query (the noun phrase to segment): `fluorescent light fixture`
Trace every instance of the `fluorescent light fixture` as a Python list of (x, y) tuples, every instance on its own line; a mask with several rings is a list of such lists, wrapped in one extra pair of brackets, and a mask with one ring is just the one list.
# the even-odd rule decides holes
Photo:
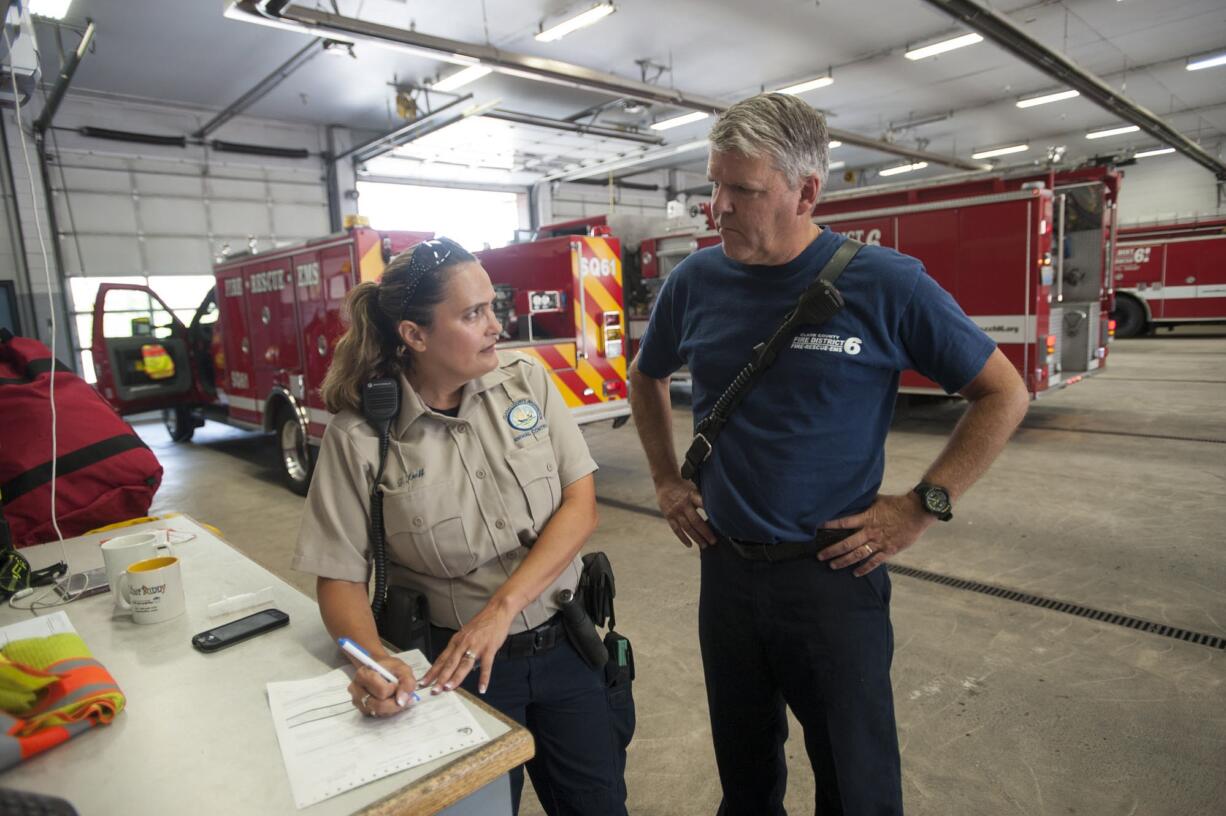
[(983, 41), (983, 37), (976, 33), (969, 33), (904, 52), (904, 56), (910, 60), (918, 60), (975, 44)]
[(615, 11), (615, 6), (611, 3), (600, 3), (577, 15), (547, 29), (542, 29), (535, 37), (536, 41), (547, 42), (556, 41), (579, 29), (590, 25), (602, 19)]
[(831, 85), (834, 81), (833, 76), (825, 76), (792, 85), (779, 89), (777, 93), (793, 95), (797, 95), (802, 93)]
[(1133, 158), (1143, 158), (1169, 154), (1176, 152), (1173, 147), (1161, 147), (1135, 153)]
[(492, 69), (482, 65), (478, 64), (463, 69), (439, 80), (432, 86), (433, 90), (444, 92), (451, 92), (491, 73)]
[(709, 113), (701, 111), (693, 112), (657, 122), (650, 125), (652, 130), (662, 131), (702, 120), (709, 117)]
[(62, 20), (66, 15), (72, 0), (32, 0), (29, 4), (29, 10), (32, 15), (50, 19)]
[(828, 167), (829, 170), (836, 170), (841, 169), (845, 167), (845, 161), (836, 161), (830, 163)]
[(1136, 132), (1140, 130), (1139, 126), (1135, 125), (1130, 125), (1089, 132), (1085, 135), (1087, 139), (1097, 139)]
[(921, 170), (928, 166), (928, 162), (916, 162), (916, 163), (901, 165), (879, 170), (879, 176), (889, 176)]
[(1079, 91), (1070, 89), (1065, 91), (1057, 92), (1029, 98), (1022, 99), (1016, 102), (1016, 107), (1021, 108), (1027, 108), (1056, 102), (1081, 96)]
[(1216, 55), (1203, 57), (1191, 60), (1186, 64), (1186, 70), (1191, 71), (1226, 65), (1226, 53), (1222, 53)]
[(972, 154), (972, 159), (986, 159), (1015, 153), (1024, 152), (1030, 149), (1029, 144), (1018, 144), (979, 151)]
[(842, 146), (844, 144), (840, 141), (836, 140), (831, 140), (828, 144), (828, 149), (832, 150)]

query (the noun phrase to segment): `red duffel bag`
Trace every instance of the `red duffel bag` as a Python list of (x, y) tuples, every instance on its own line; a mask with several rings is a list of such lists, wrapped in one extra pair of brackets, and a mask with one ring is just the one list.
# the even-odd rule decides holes
[(14, 336), (0, 329), (0, 501), (18, 547), (56, 539), (50, 513), (52, 464), (50, 383), (54, 375), (57, 422), (56, 508), (59, 528), (65, 537), (80, 535), (96, 527), (147, 514), (164, 472), (156, 457), (131, 428), (96, 391), (59, 361), (53, 374), (50, 350), (38, 340)]

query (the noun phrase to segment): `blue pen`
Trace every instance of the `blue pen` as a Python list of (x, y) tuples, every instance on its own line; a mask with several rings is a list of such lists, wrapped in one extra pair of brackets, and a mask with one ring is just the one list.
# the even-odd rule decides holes
[[(364, 649), (352, 640), (343, 637), (338, 640), (338, 644), (342, 650), (356, 659), (361, 663), (374, 671), (390, 683), (399, 684), (399, 679), (384, 667), (372, 659)], [(413, 691), (412, 696), (415, 702), (422, 701), (417, 693)]]

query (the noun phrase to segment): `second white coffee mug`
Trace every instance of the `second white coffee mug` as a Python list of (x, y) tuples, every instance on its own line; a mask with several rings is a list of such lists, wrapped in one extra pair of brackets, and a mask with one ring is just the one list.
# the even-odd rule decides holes
[(116, 592), (116, 600), (120, 608), (131, 612), (134, 622), (141, 624), (159, 623), (177, 617), (185, 611), (185, 602), (179, 558), (167, 555), (133, 563), (120, 575)]
[(117, 586), (118, 578), (131, 564), (156, 557), (161, 549), (166, 556), (173, 553), (163, 533), (143, 532), (114, 537), (102, 543), (100, 548), (104, 563), (107, 580), (112, 592), (118, 599)]

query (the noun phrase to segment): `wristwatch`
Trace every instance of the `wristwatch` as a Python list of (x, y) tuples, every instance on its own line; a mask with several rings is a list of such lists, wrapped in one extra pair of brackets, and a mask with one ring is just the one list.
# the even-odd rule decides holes
[(952, 506), (948, 492), (945, 488), (921, 481), (912, 491), (920, 497), (922, 509), (942, 521), (949, 521), (952, 517)]

